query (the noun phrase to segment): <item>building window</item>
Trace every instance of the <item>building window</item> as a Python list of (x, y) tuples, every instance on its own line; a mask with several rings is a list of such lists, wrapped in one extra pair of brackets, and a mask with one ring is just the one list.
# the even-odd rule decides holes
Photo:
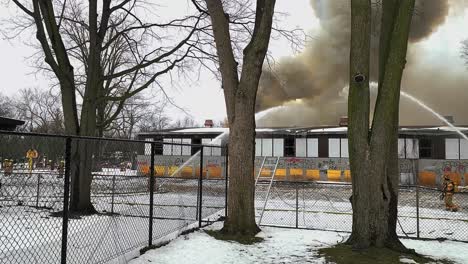
[(277, 138), (273, 139), (273, 156), (278, 157), (283, 157), (284, 155), (284, 139), (282, 138)]
[(405, 139), (403, 138), (399, 138), (398, 141), (398, 157), (402, 159), (406, 158), (405, 147)]
[[(191, 154), (191, 146), (185, 145), (183, 146), (182, 147), (182, 155), (186, 156), (190, 156)], [(185, 144), (191, 144), (191, 139), (189, 138), (184, 138), (183, 140), (182, 138), (182, 143)]]
[[(191, 154), (192, 156), (196, 154), (199, 150), (200, 152), (200, 147), (198, 146), (194, 146), (192, 147), (191, 148)], [(201, 139), (199, 138), (194, 138), (190, 141), (192, 141), (192, 144), (196, 145), (200, 145), (201, 143)]]
[(307, 157), (318, 157), (318, 138), (308, 138), (307, 141)]
[(424, 138), (419, 140), (419, 157), (422, 158), (432, 158), (432, 141), (433, 140)]
[[(163, 155), (167, 156), (172, 155), (172, 145), (170, 144), (163, 144)], [(165, 138), (164, 137), (163, 142), (172, 143), (172, 138)]]
[(258, 138), (256, 138), (255, 141), (255, 156), (262, 156), (262, 139)]
[(420, 156), (419, 149), (420, 151), (419, 144), (419, 140), (414, 138), (399, 138), (398, 141), (398, 154), (399, 158), (406, 159), (418, 159)]
[(307, 157), (307, 139), (305, 138), (296, 138), (296, 150), (295, 148), (296, 153), (296, 157)]
[(182, 155), (182, 146), (180, 144), (182, 143), (182, 139), (180, 138), (173, 138), (173, 143), (177, 144), (176, 145), (172, 145), (172, 155), (174, 156), (178, 156)]
[(418, 159), (419, 157), (419, 141), (418, 139), (410, 138), (406, 138), (405, 140), (406, 158), (409, 159)]
[(346, 158), (350, 157), (349, 156), (348, 149), (348, 139), (346, 138), (329, 138), (329, 157)]
[(445, 155), (446, 159), (458, 159), (460, 158), (459, 147), (459, 139), (453, 138), (446, 138), (445, 141), (445, 151), (446, 151)]
[(262, 156), (272, 156), (273, 154), (273, 139), (271, 138), (263, 138), (262, 141)]
[[(144, 154), (147, 155), (151, 155), (151, 144), (147, 143), (143, 144), (145, 145), (144, 148), (145, 148), (144, 150)], [(146, 138), (145, 141), (152, 141), (152, 138)]]
[(287, 157), (295, 157), (296, 155), (295, 142), (295, 138), (293, 137), (286, 137), (284, 140), (284, 156)]
[(296, 142), (295, 147), (296, 145), (295, 151), (296, 157), (318, 157), (318, 139), (316, 138), (296, 138)]
[(264, 156), (262, 157), (268, 156), (283, 157), (284, 155), (284, 139), (282, 138), (256, 138), (255, 141), (255, 156)]

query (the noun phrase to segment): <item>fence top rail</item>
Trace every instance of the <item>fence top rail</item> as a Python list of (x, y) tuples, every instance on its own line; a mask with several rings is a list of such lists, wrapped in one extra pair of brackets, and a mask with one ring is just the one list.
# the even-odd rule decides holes
[(38, 133), (30, 132), (26, 132), (10, 131), (0, 130), (0, 135), (12, 135), (21, 136), (38, 137), (61, 138), (66, 139), (68, 138), (73, 139), (92, 140), (105, 141), (120, 142), (137, 143), (141, 143), (163, 145), (172, 145), (183, 146), (200, 147), (221, 148), (226, 148), (226, 146), (203, 144), (176, 143), (160, 141), (148, 140), (129, 139), (109, 138), (102, 137), (82, 136), (74, 135), (54, 134)]

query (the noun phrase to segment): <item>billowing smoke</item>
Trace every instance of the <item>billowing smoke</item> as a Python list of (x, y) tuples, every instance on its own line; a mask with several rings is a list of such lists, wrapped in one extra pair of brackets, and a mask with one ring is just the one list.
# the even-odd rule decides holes
[[(277, 111), (272, 111), (257, 123), (261, 126), (291, 126), (336, 125), (340, 116), (347, 115), (347, 88), (349, 71), (350, 10), (349, 1), (312, 0), (311, 3), (316, 15), (320, 20), (320, 31), (311, 33), (313, 38), (302, 53), (295, 57), (282, 60), (273, 71), (265, 71), (262, 76), (257, 99), (257, 111), (281, 105), (285, 106)], [(413, 20), (410, 35), (410, 44), (407, 57), (408, 59), (402, 84), (403, 89), (411, 93), (445, 115), (454, 115), (456, 123), (468, 123), (468, 115), (464, 114), (463, 106), (468, 102), (468, 91), (463, 91), (468, 83), (468, 73), (461, 63), (452, 68), (448, 59), (440, 56), (439, 60), (429, 64), (419, 59), (429, 56), (420, 51), (418, 45), (438, 29), (445, 21), (450, 11), (452, 16), (465, 6), (463, 1), (453, 1), (443, 0), (431, 1), (417, 0), (415, 16)], [(412, 124), (439, 124), (434, 118), (407, 100), (401, 99), (400, 123), (405, 125)], [(371, 53), (371, 81), (376, 81), (377, 74), (378, 34), (373, 34)], [(378, 8), (373, 9), (373, 31), (377, 30), (380, 22)]]

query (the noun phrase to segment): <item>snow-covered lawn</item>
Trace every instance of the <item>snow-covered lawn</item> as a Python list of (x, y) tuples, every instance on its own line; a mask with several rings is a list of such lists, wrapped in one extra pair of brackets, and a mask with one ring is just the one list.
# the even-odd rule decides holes
[[(234, 263), (238, 264), (263, 263), (326, 263), (323, 257), (318, 256), (317, 249), (328, 247), (346, 239), (347, 234), (335, 232), (310, 230), (288, 229), (283, 228), (263, 227), (261, 232), (258, 236), (264, 238), (262, 242), (251, 245), (243, 245), (236, 242), (221, 241), (215, 239), (203, 231), (199, 231), (179, 237), (165, 246), (148, 252), (136, 259), (132, 260), (129, 264), (144, 264), (148, 263), (171, 264), (187, 263), (194, 264), (212, 264)], [(418, 252), (436, 259), (447, 259), (460, 264), (468, 263), (468, 244), (460, 242), (421, 241), (404, 239), (403, 243), (408, 247), (413, 248)], [(220, 229), (220, 223), (206, 228), (209, 229)]]

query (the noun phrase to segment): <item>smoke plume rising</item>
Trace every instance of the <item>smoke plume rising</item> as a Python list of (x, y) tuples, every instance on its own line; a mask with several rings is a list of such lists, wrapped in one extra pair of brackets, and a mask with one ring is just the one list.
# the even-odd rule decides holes
[[(297, 126), (336, 125), (340, 116), (347, 115), (347, 90), (349, 70), (350, 14), (349, 1), (312, 0), (311, 4), (320, 22), (320, 31), (311, 33), (313, 38), (300, 55), (282, 60), (273, 71), (264, 71), (262, 76), (257, 98), (257, 112), (274, 106), (285, 105), (278, 111), (272, 111), (258, 122), (258, 126)], [(423, 52), (419, 45), (446, 22), (450, 10), (450, 15), (461, 15), (460, 9), (465, 9), (465, 1), (453, 1), (443, 0), (431, 1), (417, 0), (415, 15), (412, 22), (406, 66), (402, 83), (402, 88), (425, 102), (443, 115), (453, 115), (458, 124), (468, 124), (468, 115), (465, 115), (463, 107), (468, 100), (468, 91), (463, 90), (468, 83), (468, 73), (462, 64), (453, 65), (450, 59)], [(400, 124), (404, 125), (441, 124), (428, 114), (402, 97), (400, 109)], [(378, 61), (378, 31), (380, 21), (378, 8), (373, 7), (373, 34), (371, 44), (371, 81), (376, 82)], [(427, 57), (433, 58), (429, 64)]]

